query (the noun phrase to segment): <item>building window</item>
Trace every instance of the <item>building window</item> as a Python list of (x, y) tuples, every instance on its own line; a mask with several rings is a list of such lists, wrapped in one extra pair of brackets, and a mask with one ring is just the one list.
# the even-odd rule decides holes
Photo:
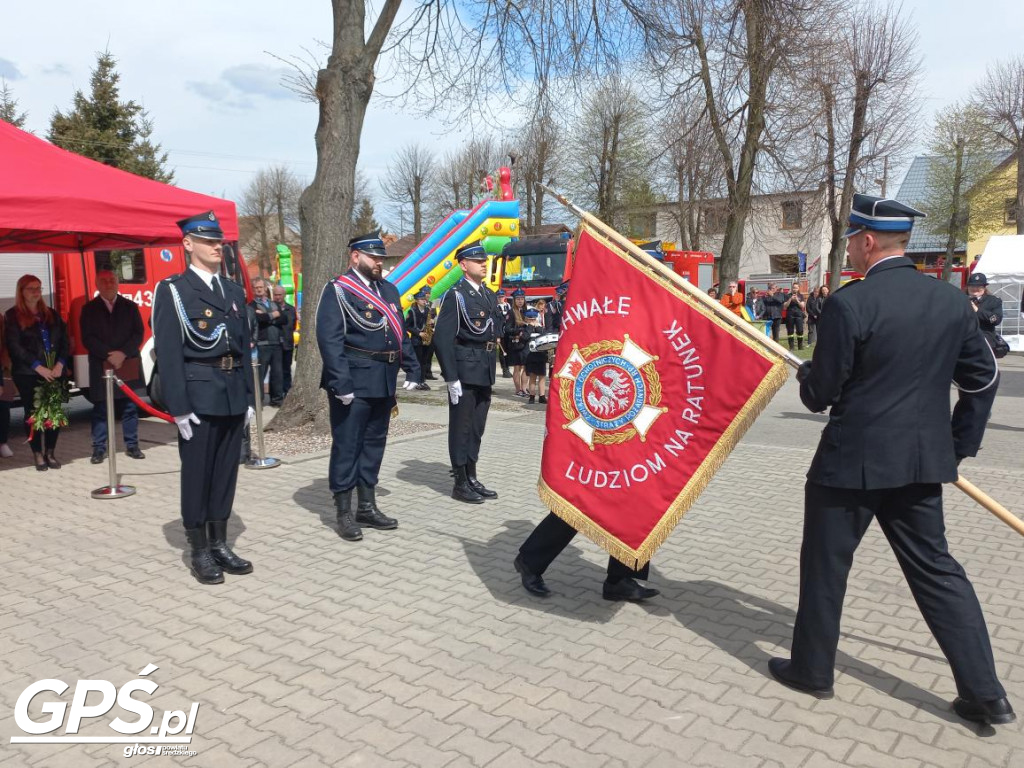
[(652, 239), (656, 237), (656, 213), (641, 213), (633, 212), (628, 215), (628, 229), (631, 237), (641, 239)]
[(704, 209), (705, 230), (710, 234), (721, 233), (725, 232), (728, 216), (728, 209), (723, 206), (712, 206)]
[(143, 249), (132, 249), (128, 250), (110, 250), (94, 252), (94, 261), (96, 272), (105, 270), (112, 271), (117, 277), (120, 284), (143, 284), (147, 282), (145, 258)]
[(1006, 201), (1004, 219), (1004, 223), (1008, 225), (1015, 225), (1017, 222), (1017, 198), (1008, 198)]
[(802, 201), (788, 201), (781, 204), (781, 208), (782, 220), (781, 229), (786, 230), (794, 230), (802, 228)]
[(797, 254), (778, 254), (769, 256), (770, 267), (772, 274), (776, 274), (794, 275), (798, 273), (799, 261)]

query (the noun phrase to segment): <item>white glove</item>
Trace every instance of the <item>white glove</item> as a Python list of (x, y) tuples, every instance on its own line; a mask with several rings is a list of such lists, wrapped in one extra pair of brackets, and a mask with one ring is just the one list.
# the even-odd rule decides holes
[(246, 413), (243, 428), (248, 427), (253, 420), (255, 416), (255, 410), (253, 406), (249, 406)]
[(456, 380), (452, 382), (446, 382), (450, 401), (452, 405), (457, 405), (462, 395), (461, 380)]
[(415, 390), (418, 388), (418, 384), (407, 380), (403, 383), (402, 388), (406, 390)]
[(181, 436), (186, 441), (190, 440), (193, 435), (192, 423), (201, 424), (200, 420), (193, 412), (189, 414), (175, 418), (175, 422)]
[(353, 392), (345, 395), (336, 395), (343, 405), (349, 405), (353, 401), (355, 396)]

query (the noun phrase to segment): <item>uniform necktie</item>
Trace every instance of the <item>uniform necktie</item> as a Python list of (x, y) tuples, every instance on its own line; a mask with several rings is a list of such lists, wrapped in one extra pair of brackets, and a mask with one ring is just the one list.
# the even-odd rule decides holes
[(212, 288), (215, 294), (219, 297), (223, 299), (224, 295), (220, 282), (220, 281), (216, 275), (212, 277)]
[(381, 295), (379, 288), (378, 281), (370, 281), (370, 286), (372, 291), (380, 298)]

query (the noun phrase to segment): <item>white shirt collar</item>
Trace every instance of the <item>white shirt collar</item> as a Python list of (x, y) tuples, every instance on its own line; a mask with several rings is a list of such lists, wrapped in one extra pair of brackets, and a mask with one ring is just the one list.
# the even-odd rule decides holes
[(467, 276), (464, 275), (464, 279), (478, 292), (482, 291), (481, 290), (481, 285), (472, 280)]
[(103, 301), (107, 308), (109, 312), (113, 312), (114, 307), (114, 303), (116, 300), (116, 296), (114, 301), (108, 301), (101, 296), (101, 300)]
[(193, 263), (189, 268), (202, 279), (206, 286), (212, 290), (214, 274), (197, 268)]
[(865, 274), (865, 277), (880, 264), (890, 260), (898, 258), (902, 258), (905, 254), (896, 254), (884, 258), (880, 260), (874, 264), (869, 268)]

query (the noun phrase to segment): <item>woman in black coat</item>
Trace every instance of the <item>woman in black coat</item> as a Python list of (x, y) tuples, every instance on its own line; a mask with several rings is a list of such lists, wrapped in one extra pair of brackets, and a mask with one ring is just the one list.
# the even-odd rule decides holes
[[(70, 358), (70, 350), (67, 326), (59, 314), (47, 306), (42, 297), (41, 281), (33, 275), (23, 275), (17, 283), (16, 304), (5, 315), (5, 341), (11, 360), (12, 376), (24, 408), (26, 435), (32, 434), (30, 441), (37, 470), (58, 469), (61, 465), (54, 455), (60, 427), (46, 429), (40, 424), (33, 430), (27, 420), (33, 411), (36, 391), (41, 384), (62, 378)], [(48, 357), (53, 358), (53, 366), (47, 366)]]

